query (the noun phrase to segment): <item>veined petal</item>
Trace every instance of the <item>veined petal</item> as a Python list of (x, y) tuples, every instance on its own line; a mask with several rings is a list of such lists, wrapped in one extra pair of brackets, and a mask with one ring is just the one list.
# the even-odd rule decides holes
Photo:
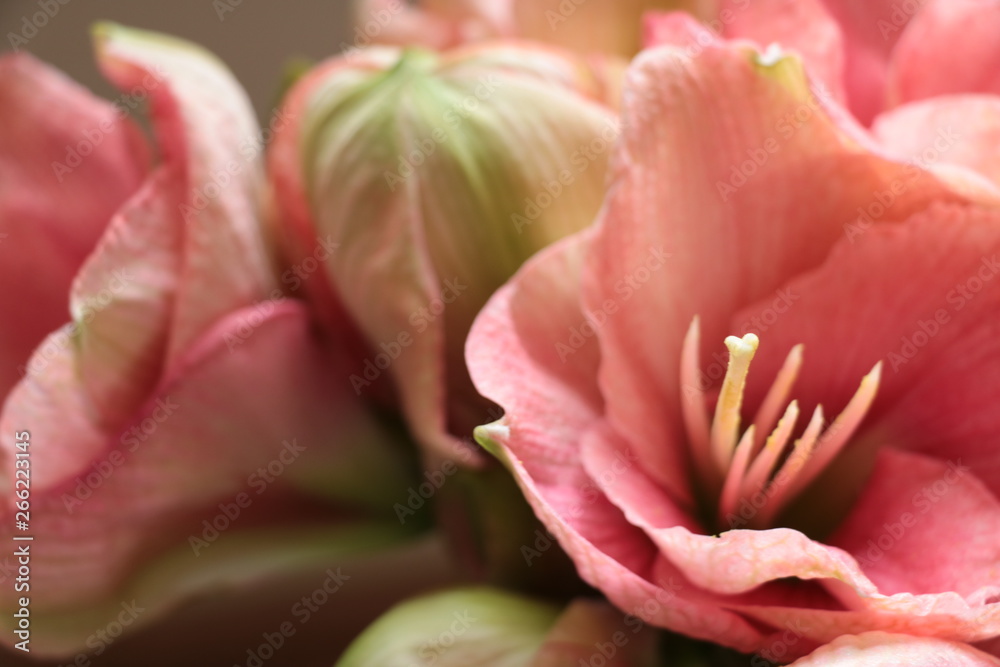
[(323, 264), (327, 279), (370, 344), (369, 366), (377, 356), (384, 373), (351, 376), (357, 390), (369, 396), (371, 385), (397, 385), (403, 410), (416, 436), (440, 455), (454, 456), (468, 451), (458, 439), (489, 418), (490, 405), (475, 393), (465, 368), (463, 344), (473, 319), (489, 296), (536, 250), (591, 223), (600, 203), (608, 150), (618, 131), (612, 110), (587, 98), (591, 90), (579, 91), (580, 62), (544, 48), (476, 47), (442, 56), (418, 51), (404, 52), (388, 71), (328, 69), (318, 74), (322, 83), (304, 82), (311, 95), (302, 102), (303, 123), (294, 130), (316, 234), (337, 244), (336, 256)]
[[(282, 301), (238, 347), (230, 343), (251, 312), (232, 312), (193, 346), (124, 428), (101, 434), (82, 429), (74, 422), (86, 411), (73, 404), (47, 428), (26, 400), (24, 410), (9, 402), (0, 425), (29, 424), (37, 453), (57, 442), (86, 436), (102, 447), (90, 449), (90, 470), (65, 471), (62, 485), (33, 488), (32, 610), (54, 620), (35, 636), (40, 651), (64, 651), (87, 635), (63, 634), (62, 619), (81, 607), (100, 609), (115, 602), (161, 556), (183, 544), (188, 551), (181, 564), (161, 575), (191, 580), (186, 585), (157, 589), (156, 614), (195, 590), (212, 585), (212, 578), (191, 575), (200, 565), (190, 563), (218, 546), (206, 536), (203, 521), (212, 521), (226, 503), (243, 509), (227, 520), (232, 532), (290, 521), (296, 530), (328, 530), (334, 523), (351, 517), (344, 512), (375, 507), (392, 516), (381, 485), (396, 489), (407, 485), (406, 462), (389, 444), (395, 436), (366, 416), (356, 399), (330, 369), (320, 342), (314, 339), (307, 310), (302, 304)], [(366, 485), (332, 489), (318, 486), (315, 475), (332, 467), (339, 475), (352, 474)], [(277, 551), (264, 569), (273, 569), (298, 556)], [(42, 377), (61, 387), (59, 375), (52, 369)], [(3, 596), (5, 609), (14, 606), (13, 588)], [(5, 524), (13, 526), (12, 504), (5, 509)], [(13, 458), (9, 450), (6, 478), (13, 478)], [(28, 397), (45, 407), (49, 396)], [(245, 556), (260, 567), (253, 552)]]
[(923, 3), (902, 3), (897, 0), (823, 0), (829, 11), (837, 20), (843, 33), (845, 48), (845, 69), (847, 96), (850, 108), (862, 123), (867, 124), (886, 107), (886, 90), (889, 66), (894, 47)]
[[(846, 510), (860, 489), (857, 484), (871, 468), (875, 448), (887, 445), (949, 460), (960, 459), (995, 494), (1000, 493), (1000, 457), (991, 443), (1000, 428), (992, 404), (1000, 376), (1000, 342), (992, 314), (1000, 305), (1000, 213), (993, 209), (938, 205), (895, 227), (870, 226), (842, 239), (824, 265), (782, 287), (788, 303), (767, 299), (734, 315), (730, 326), (756, 318), (758, 322), (772, 308), (766, 335), (768, 344), (757, 356), (746, 399), (751, 407), (761, 401), (767, 385), (753, 379), (773, 376), (790, 346), (803, 343), (806, 355), (795, 393), (805, 412), (820, 403), (831, 414), (839, 413), (855, 389), (858, 378), (883, 359), (883, 371), (876, 400), (849, 448), (820, 480), (825, 508)], [(774, 311), (776, 302), (785, 313)]]
[(0, 317), (6, 324), (0, 328), (0, 397), (5, 397), (25, 371), (30, 354), (48, 334), (62, 326), (69, 319), (67, 294), (74, 275), (93, 248), (117, 208), (139, 187), (148, 167), (148, 152), (138, 128), (123, 114), (123, 108), (101, 101), (56, 71), (23, 54), (0, 57), (0, 281), (9, 288), (0, 291)]
[(150, 99), (151, 114), (163, 160), (177, 168), (183, 180), (183, 197), (175, 203), (184, 223), (183, 263), (168, 347), (167, 366), (207, 328), (227, 313), (274, 295), (276, 288), (262, 234), (262, 212), (264, 188), (261, 135), (245, 92), (215, 57), (192, 44), (171, 37), (102, 23), (95, 31), (96, 50), (103, 72), (122, 90), (144, 89)]
[[(826, 114), (833, 104), (812, 96), (800, 65), (794, 58), (762, 56), (740, 46), (708, 45), (695, 58), (670, 47), (649, 50), (636, 59), (629, 71), (624, 103), (623, 136), (615, 154), (614, 183), (606, 200), (585, 278), (585, 304), (590, 309), (616, 309), (599, 333), (602, 349), (601, 383), (613, 427), (630, 442), (647, 472), (679, 498), (691, 498), (684, 448), (662, 446), (664, 439), (681, 442), (679, 365), (684, 334), (694, 315), (700, 316), (702, 340), (716, 340), (753, 330), (749, 319), (732, 328), (728, 317), (744, 305), (766, 297), (774, 300), (776, 291), (791, 276), (820, 264), (851, 221), (882, 191), (901, 190), (879, 222), (897, 221), (935, 199), (957, 199), (929, 174), (870, 152)], [(712, 363), (706, 350), (700, 369)], [(783, 356), (795, 343), (778, 348)]]
[(962, 95), (947, 95), (905, 104), (878, 116), (872, 126), (872, 132), (885, 147), (925, 168), (940, 164), (957, 165), (968, 168), (989, 179), (1000, 187), (1000, 157), (996, 149), (1000, 142), (1000, 97), (989, 95)]
[(893, 52), (887, 85), (889, 106), (906, 102), (955, 93), (1000, 93), (1000, 42), (996, 39), (1000, 26), (1000, 0), (927, 0), (907, 26)]
[[(162, 371), (181, 266), (182, 220), (176, 205), (181, 184), (176, 168), (161, 167), (112, 220), (107, 231), (74, 281), (70, 299), (76, 370), (95, 410), (94, 422), (103, 428), (114, 429), (133, 414), (159, 380)], [(48, 450), (72, 446), (67, 442), (54, 441)]]
[(847, 518), (826, 542), (852, 554), (883, 594), (909, 593), (918, 594), (954, 592), (971, 600), (986, 600), (1000, 593), (1000, 502), (960, 460), (941, 460), (918, 454), (886, 448), (880, 451), (871, 477)]

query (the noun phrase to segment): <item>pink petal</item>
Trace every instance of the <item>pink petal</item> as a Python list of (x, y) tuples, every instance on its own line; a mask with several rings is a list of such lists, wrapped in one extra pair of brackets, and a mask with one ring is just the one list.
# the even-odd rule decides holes
[[(852, 227), (822, 267), (791, 282), (779, 292), (788, 299), (770, 298), (743, 310), (730, 321), (732, 329), (755, 320), (762, 339), (748, 387), (747, 408), (753, 411), (791, 346), (804, 343), (804, 364), (794, 392), (804, 411), (821, 402), (829, 415), (839, 412), (856, 389), (860, 379), (880, 359), (885, 363), (878, 393), (867, 420), (855, 438), (853, 467), (859, 466), (867, 448), (885, 444), (949, 460), (961, 459), (994, 494), (1000, 494), (1000, 457), (992, 443), (1000, 427), (993, 401), (1000, 379), (1000, 338), (992, 315), (1000, 305), (1000, 262), (1000, 212), (941, 204), (896, 227)], [(857, 477), (856, 471), (842, 471), (840, 476)]]
[[(334, 478), (348, 474), (370, 481), (382, 474), (398, 484), (401, 461), (381, 456), (380, 427), (367, 417), (336, 373), (331, 373), (322, 345), (313, 335), (307, 311), (301, 304), (281, 301), (248, 337), (243, 328), (255, 311), (236, 311), (223, 320), (179, 360), (174, 373), (154, 391), (126, 428), (103, 434), (101, 451), (92, 457), (90, 469), (67, 473), (60, 486), (33, 487), (33, 510), (32, 611), (56, 613), (110, 601), (145, 566), (170, 548), (187, 549), (189, 536), (203, 534), (203, 521), (220, 513), (219, 502), (232, 503), (239, 493), (247, 493), (253, 501), (243, 516), (231, 520), (235, 531), (266, 524), (319, 525), (332, 519), (331, 507), (291, 492), (293, 485), (334, 464)], [(76, 405), (57, 421), (63, 430), (49, 429), (36, 413), (8, 408), (0, 421), (6, 429), (16, 424), (30, 424), (33, 455), (92, 434), (92, 430), (78, 430)], [(282, 471), (270, 477), (257, 471), (283, 454)], [(14, 593), (12, 587), (3, 593), (8, 608)], [(189, 591), (173, 589), (172, 600)], [(8, 513), (3, 524), (13, 525), (13, 517)], [(194, 556), (190, 551), (182, 557), (185, 564)]]
[[(184, 261), (169, 344), (168, 365), (209, 326), (225, 314), (277, 294), (261, 229), (264, 184), (261, 137), (249, 99), (230, 74), (213, 56), (186, 42), (104, 23), (96, 31), (98, 59), (105, 74), (123, 91), (141, 90), (150, 97), (151, 112), (163, 157), (184, 175), (183, 198), (176, 203), (184, 221)], [(278, 125), (288, 119), (275, 118)]]
[(1000, 185), (1000, 160), (996, 148), (1000, 143), (1000, 97), (984, 95), (945, 96), (909, 103), (879, 115), (872, 126), (873, 133), (886, 148), (925, 167), (943, 164), (957, 165), (969, 168)]
[(720, 16), (726, 38), (742, 38), (754, 41), (763, 49), (773, 43), (801, 57), (810, 76), (821, 83), (828, 96), (840, 103), (844, 102), (846, 94), (844, 87), (845, 51), (844, 39), (839, 27), (822, 0), (756, 0), (745, 4), (731, 0), (730, 14)]
[(978, 92), (1000, 94), (1000, 43), (996, 38), (1000, 30), (1000, 0), (928, 0), (903, 34), (893, 53), (888, 85), (889, 102), (893, 105), (953, 93)]
[(179, 278), (183, 222), (176, 206), (180, 184), (175, 170), (164, 169), (150, 177), (143, 188), (123, 206), (75, 280), (71, 295), (77, 372), (97, 413), (95, 423), (106, 429), (117, 428), (139, 408), (160, 377), (172, 316), (172, 308)]
[(954, 591), (966, 598), (984, 600), (1000, 593), (1000, 574), (995, 570), (1000, 558), (1000, 503), (959, 460), (946, 461), (884, 447), (879, 453), (875, 468), (852, 512), (828, 542), (852, 554), (861, 564), (867, 576), (886, 594), (905, 593), (922, 594)]
[(24, 54), (0, 57), (0, 280), (10, 288), (0, 291), (0, 320), (8, 323), (0, 328), (0, 397), (6, 396), (22, 374), (32, 350), (51, 332), (69, 320), (67, 293), (73, 276), (93, 248), (115, 210), (138, 187), (146, 170), (148, 155), (138, 129), (126, 118), (127, 108), (102, 102), (58, 72)]
[[(954, 198), (929, 176), (872, 154), (841, 131), (809, 93), (800, 68), (791, 58), (767, 66), (741, 48), (709, 46), (693, 59), (667, 47), (644, 52), (630, 67), (625, 97), (623, 138), (617, 150), (615, 182), (606, 204), (592, 259), (587, 268), (586, 301), (590, 311), (617, 311), (600, 330), (602, 353), (601, 381), (611, 425), (630, 443), (646, 471), (678, 498), (690, 498), (685, 451), (679, 447), (663, 447), (663, 441), (681, 442), (679, 366), (682, 339), (695, 314), (701, 316), (702, 340), (720, 342), (729, 334), (728, 317), (745, 304), (772, 294), (791, 276), (819, 264), (861, 207), (894, 182), (913, 184), (897, 197), (892, 217), (904, 215), (937, 198)], [(706, 346), (702, 368), (712, 363)]]
[(860, 664), (869, 667), (911, 667), (917, 665), (946, 665), (950, 667), (992, 667), (1000, 664), (1000, 660), (965, 644), (924, 637), (897, 635), (881, 632), (871, 632), (858, 635), (846, 635), (838, 638), (807, 656), (793, 663), (791, 667), (853, 667)]
[(922, 2), (915, 0), (906, 1), (894, 0), (824, 0), (830, 12), (840, 24), (845, 46), (845, 67), (847, 96), (850, 108), (863, 123), (868, 124), (886, 106), (886, 91), (889, 63), (893, 48), (914, 16), (921, 11)]

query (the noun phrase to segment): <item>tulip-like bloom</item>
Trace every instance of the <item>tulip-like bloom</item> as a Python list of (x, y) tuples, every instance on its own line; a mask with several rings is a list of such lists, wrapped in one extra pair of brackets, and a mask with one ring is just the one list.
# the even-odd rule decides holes
[(337, 667), (362, 667), (373, 664), (391, 667), (419, 664), (435, 664), (444, 667), (555, 667), (582, 664), (600, 664), (609, 667), (652, 667), (656, 664), (655, 635), (645, 623), (636, 617), (625, 617), (604, 601), (575, 599), (563, 609), (529, 598), (489, 588), (470, 588), (444, 591), (405, 602), (390, 610), (360, 635), (337, 663)]
[[(261, 136), (246, 96), (220, 62), (198, 48), (169, 38), (107, 25), (96, 30), (99, 65), (123, 94), (113, 105), (96, 98), (26, 55), (0, 59), (0, 270), (4, 277), (0, 380), (3, 393), (0, 537), (5, 545), (2, 567), (3, 642), (39, 654), (60, 654), (111, 641), (97, 634), (117, 623), (111, 637), (151, 620), (178, 598), (216, 582), (237, 582), (277, 566), (309, 562), (337, 546), (337, 520), (350, 508), (376, 507), (388, 515), (381, 484), (403, 485), (402, 460), (380, 440), (380, 427), (362, 410), (346, 383), (336, 381), (305, 304), (282, 297), (262, 230), (266, 198)], [(158, 160), (151, 165), (149, 149), (127, 113), (146, 100), (150, 107)], [(242, 549), (216, 545), (231, 542), (227, 530), (242, 537)]]
[(441, 55), (417, 50), (376, 49), (331, 60), (315, 69), (292, 90), (284, 108), (295, 121), (280, 131), (269, 158), (283, 224), (293, 258), (315, 256), (320, 243), (337, 248), (307, 280), (307, 290), (332, 335), (348, 339), (340, 348), (354, 351), (355, 369), (347, 375), (357, 394), (400, 406), (414, 436), (438, 454), (469, 459), (467, 440), (475, 425), (487, 420), (491, 406), (473, 389), (464, 361), (464, 342), (474, 317), (489, 297), (535, 251), (591, 223), (601, 202), (609, 150), (619, 133), (616, 114), (595, 99), (604, 95), (582, 62), (551, 50), (501, 45), (471, 47)]
[[(478, 438), (509, 467), (538, 515), (574, 560), (582, 577), (622, 609), (659, 626), (763, 656), (781, 641), (786, 662), (844, 634), (887, 631), (976, 644), (1000, 635), (1000, 469), (996, 452), (1000, 431), (1000, 336), (995, 314), (1000, 304), (1000, 211), (990, 191), (965, 188), (870, 149), (864, 134), (844, 130), (825, 101), (813, 96), (797, 58), (710, 42), (695, 56), (673, 46), (649, 50), (636, 59), (626, 77), (622, 138), (613, 159), (614, 179), (596, 227), (538, 255), (489, 302), (470, 333), (467, 360), (476, 386), (505, 410), (505, 418), (478, 431)], [(643, 602), (668, 590), (673, 602), (650, 610)]]
[(718, 10), (716, 0), (422, 0), (414, 5), (403, 0), (357, 0), (355, 46), (363, 46), (372, 41), (387, 44), (411, 45), (419, 44), (436, 49), (448, 49), (467, 42), (499, 38), (537, 41), (585, 53), (630, 58), (639, 51), (641, 44), (641, 16), (649, 10), (683, 10), (707, 21)]

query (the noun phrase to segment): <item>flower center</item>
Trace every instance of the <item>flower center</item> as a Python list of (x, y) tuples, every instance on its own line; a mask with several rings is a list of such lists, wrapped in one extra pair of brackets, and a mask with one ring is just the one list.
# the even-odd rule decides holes
[(837, 418), (825, 426), (822, 405), (817, 406), (799, 438), (789, 445), (800, 415), (797, 400), (788, 401), (788, 396), (800, 370), (803, 358), (803, 345), (796, 345), (790, 351), (750, 425), (740, 434), (742, 404), (749, 367), (759, 345), (759, 338), (751, 333), (739, 338), (731, 335), (724, 340), (729, 352), (728, 367), (718, 397), (714, 415), (709, 422), (705, 389), (698, 380), (699, 370), (700, 324), (697, 316), (690, 326), (683, 345), (680, 373), (684, 396), (682, 403), (685, 424), (696, 470), (709, 494), (718, 493), (718, 522), (731, 528), (745, 526), (758, 529), (772, 527), (776, 517), (818, 477), (844, 448), (868, 412), (878, 389), (881, 371), (881, 361), (863, 378), (857, 391)]

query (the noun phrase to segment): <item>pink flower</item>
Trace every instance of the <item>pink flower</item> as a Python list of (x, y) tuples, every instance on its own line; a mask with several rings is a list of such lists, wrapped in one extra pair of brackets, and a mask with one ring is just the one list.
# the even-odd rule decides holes
[[(129, 627), (147, 623), (182, 596), (217, 582), (239, 582), (283, 563), (290, 566), (330, 552), (330, 531), (350, 507), (390, 510), (381, 500), (382, 484), (402, 484), (401, 461), (379, 442), (380, 429), (355, 401), (346, 383), (338, 382), (304, 304), (282, 297), (262, 229), (267, 202), (258, 128), (245, 94), (219, 62), (191, 44), (105, 24), (96, 33), (99, 64), (123, 95), (113, 104), (102, 102), (27, 55), (0, 59), (0, 269), (8, 286), (0, 303), (5, 324), (0, 339), (0, 390), (3, 396), (0, 540), (31, 552), (27, 564), (7, 548), (0, 558), (5, 644), (23, 641), (15, 614), (30, 607), (32, 653), (61, 654), (80, 649), (88, 635), (129, 611)], [(144, 101), (150, 105), (157, 162), (128, 114)], [(248, 541), (241, 550), (214, 546), (230, 528)], [(21, 564), (30, 569), (30, 589), (13, 582)], [(31, 541), (11, 542), (12, 536), (31, 536)]]
[(994, 314), (1000, 302), (1000, 212), (986, 191), (963, 187), (871, 149), (868, 138), (832, 120), (844, 115), (811, 94), (799, 61), (734, 45), (707, 44), (694, 56), (669, 46), (641, 54), (629, 69), (624, 97), (623, 134), (613, 161), (614, 178), (596, 228), (540, 253), (491, 300), (473, 327), (466, 353), (476, 387), (506, 410), (505, 418), (478, 431), (478, 438), (509, 467), (538, 515), (574, 560), (580, 575), (622, 609), (658, 626), (749, 652), (762, 651), (788, 631), (798, 637), (786, 660), (845, 635), (881, 630), (967, 643), (1000, 636), (1000, 460), (997, 456), (1000, 344)]

